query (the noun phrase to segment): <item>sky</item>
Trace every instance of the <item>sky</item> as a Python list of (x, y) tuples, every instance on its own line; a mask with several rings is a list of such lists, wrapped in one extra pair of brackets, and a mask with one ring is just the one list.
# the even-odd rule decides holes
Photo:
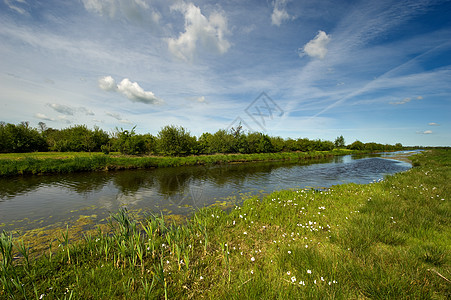
[(93, 128), (97, 126), (109, 132), (122, 128), (129, 130), (135, 126), (135, 132), (156, 134), (166, 125), (183, 126), (193, 135), (241, 126), (247, 131), (258, 131), (273, 136), (330, 140), (342, 135), (348, 145), (355, 141), (428, 146), (451, 146), (451, 1), (429, 0), (382, 0), (374, 1), (300, 0), (250, 1), (238, 0), (214, 1), (124, 0), (0, 0), (0, 121), (17, 124), (26, 120), (35, 128), (40, 121), (52, 128), (64, 128), (80, 124)]

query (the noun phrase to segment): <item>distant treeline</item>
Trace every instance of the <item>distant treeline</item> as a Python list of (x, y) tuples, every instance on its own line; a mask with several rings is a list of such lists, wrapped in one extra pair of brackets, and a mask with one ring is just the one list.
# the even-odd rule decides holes
[(16, 125), (0, 121), (0, 153), (15, 153), (40, 151), (77, 152), (119, 152), (132, 155), (143, 154), (150, 154), (168, 156), (181, 156), (203, 154), (226, 153), (240, 153), (244, 154), (257, 153), (270, 153), (299, 151), (303, 152), (316, 151), (329, 151), (335, 148), (347, 148), (353, 150), (386, 151), (400, 150), (404, 147), (399, 143), (395, 145), (387, 145), (375, 143), (364, 143), (356, 141), (346, 147), (343, 136), (337, 137), (334, 142), (325, 140), (311, 140), (306, 138), (290, 139), (284, 139), (280, 137), (272, 137), (260, 132), (244, 132), (241, 125), (228, 131), (221, 129), (214, 133), (204, 133), (198, 138), (190, 134), (185, 128), (178, 126), (166, 126), (160, 130), (156, 136), (149, 134), (136, 134), (135, 129), (129, 130), (118, 129), (110, 134), (97, 127), (90, 129), (83, 125), (75, 125), (61, 130), (49, 128), (43, 123), (39, 122), (39, 128), (32, 128), (27, 121)]

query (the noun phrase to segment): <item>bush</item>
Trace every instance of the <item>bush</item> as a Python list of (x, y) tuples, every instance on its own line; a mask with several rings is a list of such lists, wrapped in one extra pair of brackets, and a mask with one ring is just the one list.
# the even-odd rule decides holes
[(166, 126), (160, 130), (158, 134), (157, 141), (157, 149), (160, 154), (172, 156), (180, 156), (184, 155), (195, 154), (196, 145), (197, 143), (196, 138), (192, 136), (182, 127), (173, 126), (173, 125), (171, 126)]

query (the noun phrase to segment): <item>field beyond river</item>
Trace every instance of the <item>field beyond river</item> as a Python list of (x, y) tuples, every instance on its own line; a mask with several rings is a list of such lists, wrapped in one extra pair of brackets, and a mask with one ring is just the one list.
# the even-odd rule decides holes
[[(222, 299), (406, 299), (447, 299), (451, 293), (451, 229), (450, 180), (451, 150), (432, 150), (410, 157), (414, 167), (407, 171), (386, 177), (383, 181), (370, 184), (350, 184), (336, 185), (324, 191), (306, 189), (278, 191), (265, 196), (247, 196), (240, 205), (225, 211), (217, 207), (202, 208), (185, 222), (174, 222), (163, 216), (138, 217), (124, 210), (113, 213), (107, 223), (78, 237), (71, 227), (61, 231), (44, 246), (31, 248), (26, 236), (19, 236), (15, 233), (2, 232), (0, 236), (0, 283), (0, 298), (61, 299), (183, 299), (213, 298)], [(11, 173), (36, 174), (47, 172), (30, 167), (26, 169), (17, 168)], [(27, 158), (20, 161), (40, 158)]]

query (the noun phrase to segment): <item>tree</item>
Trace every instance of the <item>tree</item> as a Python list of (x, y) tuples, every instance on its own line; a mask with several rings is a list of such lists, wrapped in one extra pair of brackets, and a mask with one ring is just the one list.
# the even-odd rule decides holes
[(337, 137), (334, 142), (335, 149), (336, 148), (344, 148), (345, 146), (345, 140), (342, 135), (338, 137)]
[(22, 152), (43, 151), (47, 151), (48, 147), (47, 143), (38, 130), (29, 126), (29, 122), (21, 122), (20, 124), (16, 125), (8, 123), (0, 122), (0, 152)]
[(164, 155), (176, 156), (183, 155), (188, 155), (195, 152), (196, 146), (196, 138), (190, 135), (190, 134), (185, 128), (172, 125), (170, 126), (166, 126), (160, 130), (158, 134), (157, 141), (157, 146), (158, 152)]
[(136, 125), (131, 131), (125, 130), (122, 127), (120, 130), (116, 128), (116, 137), (114, 147), (123, 154), (133, 155), (146, 153), (146, 145), (145, 138), (140, 135), (136, 135), (135, 131)]
[(358, 141), (353, 142), (352, 144), (348, 146), (349, 149), (354, 150), (364, 150), (365, 146), (364, 143), (361, 142), (357, 140)]
[(45, 123), (41, 121), (41, 122), (38, 123), (39, 129), (42, 135), (43, 134), (44, 134), (47, 129), (48, 129), (46, 124)]

